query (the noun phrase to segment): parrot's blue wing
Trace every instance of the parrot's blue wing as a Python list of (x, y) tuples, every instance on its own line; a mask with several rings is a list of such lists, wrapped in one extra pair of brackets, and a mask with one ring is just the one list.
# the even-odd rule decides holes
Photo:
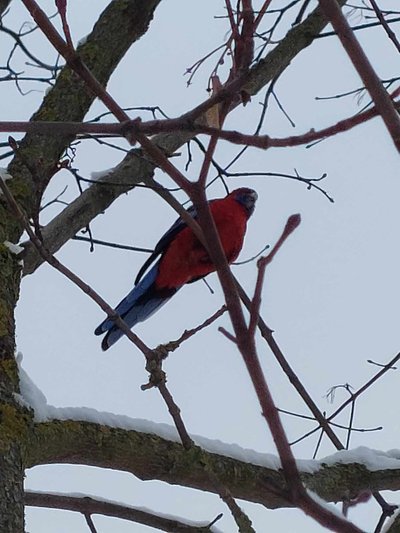
[[(115, 310), (126, 323), (131, 328), (138, 323), (144, 321), (168, 301), (178, 289), (166, 289), (160, 290), (156, 289), (154, 283), (158, 273), (158, 262), (133, 289), (128, 294), (118, 305)], [(107, 318), (95, 329), (95, 335), (100, 335), (107, 332), (102, 342), (102, 347), (105, 351), (124, 335), (112, 319)]]
[[(156, 245), (154, 250), (152, 253), (140, 269), (136, 277), (135, 281), (135, 285), (139, 283), (145, 272), (149, 267), (157, 258), (157, 257), (163, 253), (178, 233), (179, 233), (188, 225), (179, 217), (174, 223), (161, 238)], [(195, 207), (192, 205), (187, 209), (187, 213), (191, 215), (195, 219), (197, 215)]]
[[(149, 317), (168, 301), (179, 288), (158, 290), (154, 285), (158, 272), (158, 262), (154, 265), (146, 275), (144, 275), (146, 271), (150, 266), (166, 249), (178, 233), (186, 227), (186, 223), (179, 217), (162, 237), (157, 244), (153, 252), (140, 269), (135, 280), (135, 286), (128, 294), (118, 305), (115, 310), (131, 329), (136, 324), (143, 321)], [(105, 351), (116, 342), (119, 338), (123, 336), (123, 332), (116, 326), (113, 320), (107, 318), (95, 329), (95, 335), (101, 335), (107, 332), (102, 342), (102, 347)], [(196, 211), (193, 205), (186, 210), (194, 219), (196, 216)]]

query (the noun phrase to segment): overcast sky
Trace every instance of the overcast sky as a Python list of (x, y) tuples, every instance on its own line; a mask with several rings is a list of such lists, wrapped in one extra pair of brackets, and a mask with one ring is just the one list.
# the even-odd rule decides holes
[[(332, 412), (347, 397), (345, 391), (338, 390), (332, 405), (325, 396), (331, 386), (348, 383), (356, 389), (378, 370), (366, 361), (388, 362), (400, 349), (398, 301), (400, 296), (398, 233), (400, 184), (398, 155), (380, 120), (376, 120), (311, 147), (248, 151), (232, 169), (236, 171), (278, 172), (313, 177), (329, 174), (320, 184), (336, 201), (331, 204), (322, 193), (293, 180), (266, 177), (234, 178), (228, 182), (230, 189), (245, 185), (257, 189), (259, 199), (240, 259), (250, 258), (266, 245), (275, 243), (289, 215), (300, 212), (303, 221), (267, 270), (261, 313), (274, 332), (279, 345), (322, 411)], [(99, 340), (92, 332), (105, 314), (58, 273), (45, 265), (24, 280), (17, 312), (17, 346), (23, 354), (23, 366), (53, 406), (84, 406), (159, 422), (172, 423), (157, 390), (142, 392), (139, 386), (146, 382), (143, 357), (126, 338), (105, 354), (101, 352)], [(228, 21), (213, 16), (224, 14), (223, 1), (165, 0), (159, 5), (148, 33), (131, 48), (107, 87), (120, 106), (159, 106), (170, 116), (177, 116), (206, 98), (206, 79), (215, 63), (206, 62), (188, 89), (184, 71), (225, 39)], [(190, 432), (262, 452), (276, 452), (240, 356), (234, 346), (216, 330), (219, 325), (230, 326), (225, 317), (170, 356), (165, 365), (169, 384)], [(369, 101), (368, 96), (316, 101), (314, 97), (334, 95), (360, 87), (361, 83), (336, 37), (321, 39), (295, 59), (276, 85), (277, 96), (296, 126), (292, 127), (273, 100), (262, 132), (275, 136), (286, 136), (324, 127), (353, 114)], [(210, 521), (222, 511), (224, 516), (217, 526), (226, 533), (236, 530), (231, 517), (218, 497), (157, 482), (143, 482), (128, 474), (74, 466), (46, 466), (29, 471), (25, 482), (28, 489), (87, 493), (189, 519)], [(94, 237), (120, 243), (151, 248), (177, 215), (150, 190), (137, 189), (121, 198), (91, 225)], [(133, 279), (147, 255), (96, 246), (94, 254), (84, 242), (69, 242), (57, 257), (96, 289), (111, 304), (116, 304), (132, 288)], [(152, 318), (134, 329), (150, 347), (179, 337), (184, 330), (196, 326), (222, 305), (222, 297), (215, 274), (207, 278), (215, 292), (212, 296), (202, 281), (184, 288)], [(398, 372), (391, 371), (357, 402), (354, 425), (361, 428), (383, 427), (382, 431), (352, 434), (351, 447), (364, 446), (384, 450), (399, 447)], [(318, 532), (323, 529), (295, 510), (268, 511), (258, 505), (243, 503), (257, 531)], [(89, 531), (81, 515), (57, 511), (28, 509), (26, 529), (32, 533), (79, 533)], [(357, 34), (381, 78), (392, 78), (399, 70), (399, 56), (380, 28)], [(309, 413), (276, 364), (267, 346), (259, 341), (259, 354), (278, 407), (304, 414)], [(26, 120), (41, 102), (45, 85), (23, 85), (36, 90), (22, 97), (11, 83), (1, 85), (2, 120)], [(84, 177), (119, 163), (123, 153), (88, 142), (79, 146), (74, 165)], [(76, 42), (87, 34), (107, 1), (72, 1), (68, 3), (71, 32)], [(260, 93), (248, 107), (234, 111), (226, 126), (250, 133), (256, 128), (263, 97)], [(54, 176), (46, 198), (52, 199), (68, 185), (64, 198), (67, 202), (78, 195), (73, 177), (65, 171)], [(349, 516), (362, 528), (372, 531), (380, 514), (374, 502), (358, 506)], [(150, 530), (140, 525), (96, 516), (94, 520), (99, 532), (141, 532)], [(16, 0), (3, 23), (17, 30), (30, 17)], [(286, 415), (283, 420), (291, 441), (315, 425)], [(255, 262), (234, 268), (234, 272), (251, 294), (256, 276)], [(35, 34), (30, 41), (37, 55), (49, 62), (55, 57), (45, 39)], [(293, 447), (296, 458), (312, 457), (318, 434)], [(222, 166), (231, 161), (239, 148), (222, 142), (215, 157)], [(54, 205), (43, 212), (41, 221), (46, 224), (62, 207)], [(334, 453), (334, 447), (324, 438), (317, 457)], [(2, 63), (12, 41), (0, 32)], [(187, 175), (196, 179), (200, 159), (193, 146), (195, 157)], [(224, 188), (216, 182), (209, 190), (209, 197), (224, 196)], [(175, 162), (182, 170), (188, 158), (184, 147)], [(95, 103), (87, 118), (104, 111), (103, 105)], [(397, 1), (380, 1), (381, 8), (396, 8)], [(54, 13), (53, 1), (40, 1), (40, 5)], [(172, 183), (159, 172), (156, 176), (165, 186)], [(337, 421), (346, 424), (350, 413), (346, 411)], [(362, 20), (357, 13), (349, 19), (354, 24)], [(387, 493), (388, 501), (397, 503), (396, 495)]]

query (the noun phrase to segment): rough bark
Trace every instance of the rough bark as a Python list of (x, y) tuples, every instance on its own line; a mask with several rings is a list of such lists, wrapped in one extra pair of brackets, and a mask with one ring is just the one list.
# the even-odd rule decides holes
[(30, 417), (25, 415), (19, 405), (15, 403), (13, 393), (18, 392), (19, 383), (16, 364), (14, 359), (15, 349), (15, 328), (14, 311), (19, 293), (20, 274), (21, 269), (16, 258), (3, 243), (14, 240), (9, 236), (18, 233), (18, 228), (10, 215), (4, 202), (0, 196), (0, 531), (6, 533), (18, 533), (23, 531), (23, 483), (24, 473), (21, 459), (20, 440), (30, 423)]
[(0, 482), (0, 531), (7, 533), (19, 533), (24, 531), (24, 499), (23, 486), (24, 470), (22, 466), (20, 448), (18, 444), (14, 444), (0, 456), (0, 469), (1, 475), (5, 482)]
[[(25, 467), (22, 452), (22, 443), (26, 441), (32, 428), (32, 417), (30, 412), (18, 405), (12, 397), (10, 398), (9, 390), (5, 390), (5, 385), (10, 388), (11, 382), (6, 383), (2, 378), (2, 391), (0, 395), (0, 532), (5, 533), (22, 533), (24, 529), (24, 497), (23, 484)], [(9, 366), (10, 360), (2, 359), (0, 363), (2, 368)], [(18, 383), (14, 383), (15, 389)]]

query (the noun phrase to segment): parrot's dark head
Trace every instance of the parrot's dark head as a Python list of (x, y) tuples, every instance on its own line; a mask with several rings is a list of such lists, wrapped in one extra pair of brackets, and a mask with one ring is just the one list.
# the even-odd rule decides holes
[(255, 208), (255, 204), (258, 198), (257, 192), (252, 189), (248, 188), (239, 188), (230, 193), (231, 198), (232, 197), (245, 208), (245, 209), (249, 218), (253, 213)]

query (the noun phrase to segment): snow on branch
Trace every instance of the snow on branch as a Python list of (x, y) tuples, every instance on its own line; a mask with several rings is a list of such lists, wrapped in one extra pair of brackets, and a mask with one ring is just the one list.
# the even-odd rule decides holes
[[(12, 175), (8, 173), (6, 168), (0, 167), (0, 179), (4, 182), (8, 181), (8, 180), (12, 179)], [(0, 191), (0, 195), (2, 195), (2, 191)]]
[(10, 251), (12, 253), (16, 255), (18, 255), (25, 250), (24, 249), (24, 248), (18, 244), (12, 243), (8, 241), (4, 241), (4, 243), (3, 243)]
[[(35, 423), (34, 437), (27, 448), (27, 467), (57, 462), (67, 464), (84, 464), (130, 472), (141, 479), (154, 479), (215, 493), (215, 488), (199, 465), (198, 454), (203, 453), (210, 465), (231, 492), (233, 496), (262, 504), (269, 508), (287, 507), (292, 506), (284, 496), (285, 484), (278, 457), (200, 436), (191, 435), (198, 447), (186, 452), (180, 444), (176, 430), (173, 426), (99, 411), (85, 407), (55, 407), (48, 404), (46, 398), (21, 367), (22, 355), (17, 357), (20, 371), (21, 402), (35, 411)], [(385, 452), (364, 447), (348, 451), (341, 451), (320, 460), (297, 460), (297, 465), (302, 479), (306, 486), (326, 501), (339, 501), (356, 496), (366, 490), (400, 490), (400, 450), (396, 449)]]

